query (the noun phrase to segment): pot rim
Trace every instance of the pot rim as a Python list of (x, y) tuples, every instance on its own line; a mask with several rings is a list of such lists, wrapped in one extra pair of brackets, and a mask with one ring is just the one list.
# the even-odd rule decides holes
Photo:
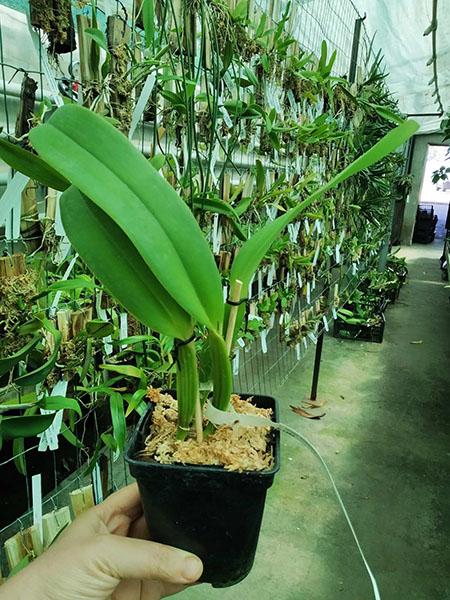
[[(178, 463), (170, 464), (156, 462), (151, 462), (135, 459), (132, 452), (138, 441), (138, 437), (142, 434), (142, 430), (148, 418), (152, 407), (150, 402), (146, 411), (139, 421), (125, 449), (124, 454), (125, 461), (130, 465), (141, 467), (145, 465), (149, 468), (163, 468), (175, 471), (196, 470), (207, 470), (212, 473), (225, 473), (229, 476), (233, 476), (255, 475), (267, 477), (273, 476), (280, 470), (280, 431), (277, 429), (272, 429), (272, 438), (269, 443), (273, 446), (274, 464), (272, 468), (268, 470), (259, 471), (255, 470), (229, 471), (222, 466), (214, 465), (190, 464), (182, 464)], [(260, 394), (252, 394), (233, 392), (237, 394), (241, 397), (252, 398), (267, 398), (273, 401), (273, 410), (272, 421), (279, 422), (279, 405), (277, 399), (271, 396)]]

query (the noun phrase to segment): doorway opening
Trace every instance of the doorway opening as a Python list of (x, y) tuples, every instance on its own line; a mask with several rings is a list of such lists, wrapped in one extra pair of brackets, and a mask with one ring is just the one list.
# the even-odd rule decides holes
[[(422, 243), (431, 243), (434, 239), (445, 240), (447, 231), (450, 227), (450, 171), (445, 174), (445, 169), (450, 167), (450, 159), (449, 146), (429, 144), (427, 152), (424, 174), (419, 197), (419, 201), (413, 238), (413, 242)], [(433, 174), (441, 169), (445, 177), (433, 183)]]

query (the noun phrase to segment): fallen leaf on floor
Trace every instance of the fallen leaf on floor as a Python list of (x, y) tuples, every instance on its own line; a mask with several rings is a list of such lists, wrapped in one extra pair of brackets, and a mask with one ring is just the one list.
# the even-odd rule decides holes
[(410, 344), (422, 344), (423, 342), (423, 340), (413, 340), (415, 341), (411, 341)]
[(344, 399), (346, 398), (342, 395), (340, 395), (341, 400), (342, 399)]
[(325, 402), (325, 401), (318, 403), (312, 401), (306, 400), (303, 401), (304, 405), (303, 408), (320, 408), (324, 406)]
[(325, 416), (325, 413), (318, 415), (313, 414), (303, 410), (301, 408), (290, 405), (291, 410), (300, 416), (310, 419), (320, 419)]

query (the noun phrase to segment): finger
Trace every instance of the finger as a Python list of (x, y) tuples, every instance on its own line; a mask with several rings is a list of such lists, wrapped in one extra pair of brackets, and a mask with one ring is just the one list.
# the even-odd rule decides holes
[(96, 507), (96, 510), (101, 519), (106, 522), (115, 514), (121, 514), (127, 516), (132, 522), (142, 514), (142, 505), (137, 484), (135, 483), (121, 489), (110, 496), (103, 502)]
[(132, 523), (129, 529), (128, 537), (140, 539), (149, 540), (150, 538), (148, 527), (145, 519), (144, 515), (142, 515)]
[(159, 600), (166, 597), (174, 595), (188, 588), (188, 585), (178, 584), (172, 584), (166, 583), (159, 581), (144, 581), (141, 590), (141, 600)]
[(199, 578), (203, 570), (202, 561), (194, 555), (178, 549), (153, 542), (111, 535), (99, 536), (92, 550), (93, 560), (100, 572), (106, 573), (117, 580), (128, 579), (159, 580), (167, 583), (182, 584), (193, 583)]

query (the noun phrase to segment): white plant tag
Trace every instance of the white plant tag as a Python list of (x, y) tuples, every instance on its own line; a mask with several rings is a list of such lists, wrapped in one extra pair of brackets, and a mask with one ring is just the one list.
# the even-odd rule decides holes
[(37, 474), (32, 476), (32, 493), (33, 515), (33, 525), (37, 526), (39, 531), (41, 542), (43, 542), (42, 525), (42, 489), (41, 474)]
[(156, 72), (152, 72), (147, 78), (136, 105), (133, 113), (132, 120), (128, 137), (131, 140), (136, 128), (138, 123), (141, 118), (153, 89), (156, 79)]
[(269, 322), (269, 330), (273, 328), (275, 323), (275, 313), (272, 313)]
[(307, 235), (309, 235), (310, 229), (310, 227), (309, 222), (307, 218), (304, 219), (304, 223), (306, 234)]
[(329, 330), (328, 319), (327, 321), (326, 315), (323, 315), (323, 321), (325, 330), (328, 332)]
[[(119, 330), (120, 328), (120, 340), (124, 339), (128, 337), (128, 313), (124, 312), (125, 313), (120, 313)], [(126, 348), (126, 345), (122, 345), (121, 348)]]
[(337, 244), (335, 248), (335, 257), (336, 263), (338, 263), (339, 264), (341, 259), (340, 250), (340, 244)]
[(246, 347), (245, 346), (245, 340), (244, 342), (243, 338), (238, 338), (237, 340), (237, 344), (242, 348)]
[(290, 284), (290, 271), (288, 271), (286, 277), (286, 287), (288, 288)]
[(301, 348), (300, 343), (297, 343), (295, 347), (296, 351), (296, 355), (298, 361), (299, 360), (301, 359)]
[(282, 325), (284, 321), (284, 313), (281, 313), (279, 319), (279, 325)]
[(272, 286), (275, 274), (276, 269), (274, 263), (272, 263), (269, 269), (268, 275), (267, 278), (267, 283), (268, 287)]
[(258, 297), (260, 297), (262, 295), (263, 291), (263, 275), (261, 270), (258, 270)]
[(227, 127), (231, 128), (233, 127), (233, 123), (227, 110), (225, 106), (220, 106), (219, 109), (222, 114), (224, 121), (227, 126)]
[(332, 305), (331, 309), (334, 321), (335, 320), (336, 320), (338, 315), (337, 314), (336, 308), (333, 306)]
[(300, 272), (297, 273), (298, 284), (301, 289), (303, 286), (302, 282), (302, 278)]
[(311, 288), (309, 280), (306, 285), (306, 295), (307, 303), (309, 304), (310, 302), (310, 298)]
[(314, 256), (312, 265), (315, 266), (317, 262), (320, 249), (320, 239), (319, 242), (317, 244)]
[(307, 342), (307, 338), (305, 337), (304, 336), (302, 340), (305, 348), (307, 351), (308, 346)]
[[(64, 409), (61, 409), (57, 411), (44, 409), (40, 409), (41, 414), (55, 414), (53, 421), (49, 428), (42, 433), (38, 435), (40, 442), (38, 447), (38, 451), (43, 452), (49, 449), (52, 451), (57, 450), (59, 446), (58, 436), (61, 429)], [(50, 395), (53, 396), (65, 396), (68, 386), (68, 382), (64, 380), (60, 380), (55, 385)]]
[(314, 344), (317, 344), (317, 339), (316, 335), (313, 332), (309, 332), (308, 335), (308, 337), (312, 340)]
[(254, 277), (255, 275), (253, 274), (250, 280), (248, 287), (248, 295), (247, 293), (248, 298), (251, 298), (252, 296), (252, 285), (253, 287)]
[(232, 371), (233, 375), (237, 375), (239, 372), (239, 366), (240, 350), (241, 349), (237, 348), (232, 362)]
[(100, 504), (103, 500), (103, 492), (101, 480), (101, 475), (100, 468), (98, 462), (97, 462), (93, 470), (92, 475), (92, 481), (93, 483), (95, 500), (96, 504)]
[(267, 343), (266, 339), (268, 332), (268, 330), (266, 329), (262, 331), (261, 332), (261, 349), (264, 354), (267, 353)]
[(223, 288), (223, 298), (224, 304), (227, 301), (228, 297), (228, 286), (224, 285)]

